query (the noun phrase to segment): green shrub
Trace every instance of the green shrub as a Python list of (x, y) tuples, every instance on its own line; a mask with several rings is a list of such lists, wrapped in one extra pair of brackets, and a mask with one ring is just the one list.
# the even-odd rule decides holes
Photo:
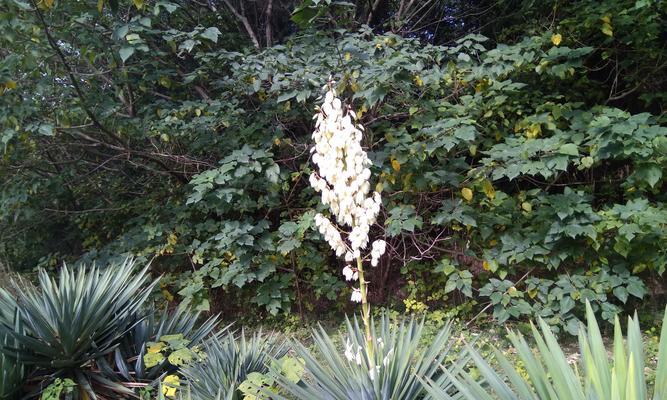
[[(586, 400), (590, 399), (619, 400), (649, 400), (651, 393), (646, 382), (643, 343), (637, 316), (628, 319), (627, 338), (623, 337), (620, 319), (615, 318), (613, 346), (609, 355), (591, 307), (587, 305), (587, 328), (582, 326), (579, 331), (579, 340), (581, 364), (580, 368), (571, 364), (550, 328), (543, 320), (539, 321), (540, 329), (532, 325), (533, 337), (537, 347), (533, 349), (521, 334), (510, 333), (510, 339), (515, 347), (523, 367), (521, 372), (499, 350), (495, 351), (497, 370), (475, 350), (469, 349), (483, 381), (475, 380), (471, 374), (458, 367), (454, 374), (444, 371), (445, 375), (454, 380), (456, 386), (464, 397), (471, 400), (483, 400), (496, 398), (502, 400), (526, 399), (547, 400)], [(659, 348), (653, 400), (667, 400), (667, 311), (664, 318)], [(436, 399), (451, 399), (439, 385), (431, 381), (428, 389)]]
[[(316, 355), (298, 342), (295, 349), (305, 363), (306, 379), (298, 384), (284, 376), (277, 375), (277, 379), (291, 395), (300, 400), (322, 399), (341, 400), (357, 399), (361, 400), (382, 399), (410, 400), (423, 398), (427, 393), (418, 378), (431, 379), (440, 374), (438, 366), (450, 358), (451, 344), (450, 340), (451, 324), (448, 323), (424, 349), (420, 348), (424, 324), (413, 319), (406, 323), (395, 324), (391, 322), (388, 316), (383, 315), (378, 324), (373, 323), (372, 336), (378, 342), (374, 347), (372, 363), (370, 362), (364, 330), (356, 319), (347, 322), (347, 334), (342, 337), (345, 344), (345, 349), (338, 348), (331, 337), (321, 328), (313, 332), (313, 337), (318, 354)], [(464, 363), (466, 358), (455, 354), (456, 363)], [(446, 389), (454, 388), (443, 380)], [(276, 394), (275, 398), (284, 398)]]

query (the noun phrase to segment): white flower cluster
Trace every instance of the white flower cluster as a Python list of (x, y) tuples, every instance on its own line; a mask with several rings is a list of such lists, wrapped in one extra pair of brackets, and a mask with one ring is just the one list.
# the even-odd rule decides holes
[(341, 256), (346, 252), (347, 248), (342, 238), (340, 233), (337, 228), (333, 225), (329, 219), (318, 213), (315, 216), (315, 223), (319, 231), (324, 237), (327, 242), (335, 252), (337, 256)]
[[(355, 353), (354, 345), (349, 338), (346, 338), (344, 357), (350, 362), (354, 362), (358, 365), (362, 365), (362, 354), (363, 348), (358, 345)], [(392, 347), (387, 353), (383, 359), (382, 365), (376, 365), (369, 369), (369, 376), (372, 381), (375, 380), (376, 375), (380, 372), (381, 367), (387, 368), (393, 357), (394, 353), (394, 349)], [(380, 349), (384, 349), (384, 343), (382, 338), (378, 338), (377, 342)]]
[[(356, 123), (356, 114), (351, 110), (346, 109), (332, 87), (325, 95), (324, 101), (315, 117), (316, 125), (312, 137), (316, 145), (311, 149), (313, 161), (317, 167), (317, 173), (312, 173), (309, 180), (311, 186), (321, 194), (321, 202), (328, 206), (339, 225), (350, 229), (345, 242), (341, 236), (340, 232), (328, 218), (320, 214), (316, 215), (315, 224), (338, 256), (345, 255), (345, 261), (350, 262), (361, 255), (361, 251), (368, 246), (370, 228), (376, 221), (381, 205), (381, 195), (377, 192), (370, 193), (371, 162), (361, 145), (363, 127)], [(384, 252), (387, 244), (383, 241), (375, 241), (372, 246), (372, 265), (376, 266), (380, 257)], [(358, 272), (347, 265), (342, 272), (347, 280), (358, 280)], [(362, 296), (357, 288), (352, 295), (352, 300), (357, 301)]]
[(375, 267), (378, 263), (381, 256), (385, 253), (386, 249), (386, 242), (383, 240), (377, 240), (372, 243), (371, 256), (371, 265)]
[(363, 350), (361, 346), (358, 346), (356, 353), (352, 352), (354, 347), (353, 345), (348, 338), (345, 345), (346, 349), (344, 353), (345, 356), (347, 360), (351, 362), (354, 361), (358, 364), (356, 365), (361, 365), (362, 363), (362, 350)]
[[(373, 367), (369, 370), (369, 376), (372, 382), (373, 381), (374, 381), (377, 374), (379, 374), (382, 366), (384, 366), (384, 368), (387, 368), (393, 356), (394, 352), (393, 347), (386, 355), (383, 359), (382, 365), (377, 365)], [(382, 346), (383, 348), (383, 343)]]
[(358, 278), (359, 274), (357, 270), (352, 268), (348, 265), (347, 266), (343, 268), (343, 274), (345, 277), (347, 281), (354, 280), (355, 282)]
[(322, 202), (330, 208), (337, 221), (342, 225), (352, 227), (349, 236), (349, 248), (352, 257), (357, 257), (360, 249), (367, 247), (370, 227), (375, 222), (381, 206), (380, 194), (375, 192), (369, 197), (370, 187), (369, 180), (371, 173), (369, 168), (372, 164), (361, 145), (363, 127), (354, 123), (356, 116), (352, 110), (344, 110), (340, 99), (336, 98), (334, 89), (330, 89), (325, 96), (324, 102), (316, 116), (316, 128), (312, 136), (315, 142), (313, 149), (313, 162), (318, 166), (318, 173), (310, 176), (310, 185), (322, 194)]

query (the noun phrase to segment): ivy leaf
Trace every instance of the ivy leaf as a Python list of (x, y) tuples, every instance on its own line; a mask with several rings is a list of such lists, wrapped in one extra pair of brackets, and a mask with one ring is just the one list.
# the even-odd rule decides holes
[(48, 136), (53, 136), (54, 132), (53, 134), (54, 129), (53, 125), (49, 124), (41, 124), (38, 130), (41, 135)]
[(564, 314), (568, 312), (574, 308), (575, 304), (574, 300), (568, 295), (565, 295), (560, 301), (560, 310), (561, 314)]
[(617, 286), (617, 287), (613, 289), (613, 293), (615, 297), (616, 297), (622, 302), (625, 304), (627, 301), (628, 296), (628, 292), (626, 288), (622, 286)]
[(186, 40), (180, 44), (179, 49), (187, 51), (188, 53), (191, 52), (191, 51), (197, 43), (197, 42), (191, 39)]
[(577, 145), (573, 143), (568, 143), (561, 146), (558, 151), (560, 154), (564, 154), (574, 156), (579, 156), (579, 153)]
[(627, 292), (632, 295), (640, 299), (642, 299), (645, 295), (647, 291), (645, 286), (642, 281), (637, 278), (636, 279), (631, 281), (627, 286)]
[(126, 47), (122, 47), (119, 51), (119, 54), (122, 61), (124, 62), (128, 59), (133, 55), (135, 51), (135, 47), (124, 46)]
[(455, 279), (448, 279), (445, 285), (444, 289), (445, 293), (449, 293), (456, 289), (457, 285), (457, 283)]
[(217, 44), (218, 38), (218, 37), (221, 33), (219, 29), (216, 27), (210, 27), (200, 34), (201, 38), (202, 37), (212, 41)]
[(639, 166), (635, 172), (635, 176), (649, 184), (651, 187), (655, 187), (656, 184), (661, 180), (662, 176), (662, 169), (660, 165), (653, 163), (647, 163)]
[(296, 90), (292, 90), (294, 91), (287, 92), (280, 95), (277, 99), (277, 103), (281, 103), (286, 101), (296, 96), (297, 96), (298, 92)]

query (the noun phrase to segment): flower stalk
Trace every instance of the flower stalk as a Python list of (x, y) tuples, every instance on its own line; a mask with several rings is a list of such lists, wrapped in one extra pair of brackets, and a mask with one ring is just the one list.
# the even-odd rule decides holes
[(374, 366), (374, 343), (371, 331), (370, 310), (370, 305), (368, 301), (368, 286), (364, 276), (363, 263), (361, 257), (357, 257), (357, 268), (358, 272), (361, 296), (362, 318), (365, 330), (365, 336), (367, 350), (367, 354), (370, 366), (372, 369)]
[[(355, 112), (338, 98), (333, 87), (334, 81), (325, 86), (326, 92), (322, 105), (317, 109), (315, 129), (312, 136), (316, 145), (311, 149), (313, 163), (317, 166), (317, 171), (310, 175), (310, 184), (321, 196), (322, 203), (329, 208), (332, 219), (319, 213), (315, 217), (315, 223), (322, 235), (338, 257), (343, 257), (348, 264), (356, 261), (356, 268), (346, 264), (342, 272), (347, 281), (359, 281), (359, 287), (352, 289), (351, 301), (362, 303), (362, 319), (365, 329), (365, 337), (367, 362), (372, 371), (375, 366), (374, 355), (374, 339), (372, 334), (368, 293), (369, 283), (366, 279), (364, 268), (365, 257), (361, 252), (368, 252), (370, 227), (375, 223), (381, 207), (381, 195), (376, 191), (371, 192), (370, 180), (372, 163), (361, 145), (364, 127), (358, 123)], [(386, 243), (382, 240), (374, 240), (369, 251), (371, 265), (376, 266), (386, 249)]]

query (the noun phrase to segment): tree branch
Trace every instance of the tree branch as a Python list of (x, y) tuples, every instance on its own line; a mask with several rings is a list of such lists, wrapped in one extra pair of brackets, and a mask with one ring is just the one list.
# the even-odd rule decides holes
[(265, 15), (265, 24), (266, 24), (265, 28), (265, 32), (266, 46), (269, 47), (271, 46), (273, 41), (272, 22), (273, 0), (268, 0), (268, 3)]
[(222, 0), (236, 18), (241, 22), (250, 38), (255, 48), (259, 49), (260, 45), (256, 35), (251, 26), (247, 18), (243, 15), (238, 12), (228, 0)]
[(108, 136), (118, 143), (122, 143), (122, 140), (115, 134), (103, 126), (87, 105), (85, 101), (85, 97), (81, 88), (73, 72), (60, 48), (53, 37), (41, 11), (35, 2), (35, 0), (30, 0), (36, 12), (44, 31), (50, 46), (56, 53), (60, 59), (80, 100), (81, 106), (86, 114), (91, 120), (95, 126)]

